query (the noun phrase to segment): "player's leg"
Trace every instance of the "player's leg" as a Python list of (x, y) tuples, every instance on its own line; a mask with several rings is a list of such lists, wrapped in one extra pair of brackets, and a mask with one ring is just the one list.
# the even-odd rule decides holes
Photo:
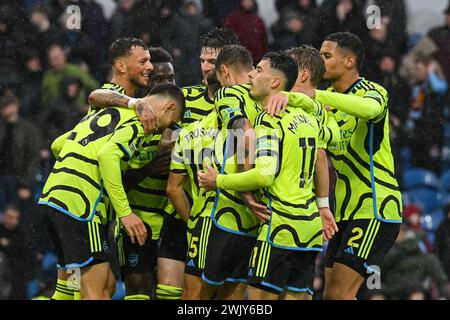
[[(205, 283), (217, 288), (222, 287), (220, 297), (222, 299), (243, 300), (245, 292), (245, 286), (239, 285), (241, 283), (245, 284), (248, 272), (248, 262), (252, 252), (256, 239), (255, 237), (249, 237), (225, 231), (216, 226), (210, 218), (210, 232), (206, 250), (205, 263), (202, 278)], [(208, 294), (213, 290), (208, 289)], [(203, 298), (207, 295), (202, 293)]]
[(108, 288), (108, 280), (111, 271), (110, 266), (108, 261), (101, 263), (83, 267), (81, 270), (81, 285), (80, 290), (81, 300), (109, 300), (111, 297)]
[(364, 278), (357, 272), (351, 268), (343, 264), (335, 262), (333, 266), (326, 291), (324, 293), (324, 300), (351, 300), (355, 299), (357, 293), (360, 287), (364, 283)]
[(158, 249), (157, 272), (157, 281), (156, 298), (162, 300), (180, 300), (183, 293), (184, 283), (184, 274), (186, 254), (188, 246), (186, 235), (186, 225), (181, 219), (177, 219), (171, 215), (166, 215), (164, 218), (163, 225), (161, 230), (160, 243)]
[(121, 273), (125, 286), (125, 300), (149, 300), (152, 295), (152, 290), (155, 279), (154, 272), (156, 265), (156, 259), (157, 241), (152, 239), (152, 230), (146, 223), (147, 233), (147, 238), (145, 244), (142, 246), (136, 243), (133, 244), (130, 238), (123, 229), (119, 245), (119, 251), (122, 256), (121, 261)]
[(374, 219), (360, 219), (349, 222), (342, 236), (342, 242), (338, 250), (335, 261), (333, 265), (328, 284), (324, 294), (324, 299), (355, 299), (357, 292), (366, 279), (374, 273), (380, 272), (380, 266), (385, 256), (393, 244), (399, 232), (399, 224), (387, 223)]
[(315, 271), (316, 267), (316, 260), (318, 251), (304, 251), (284, 250), (283, 260), (283, 264), (287, 265), (286, 271), (289, 275), (284, 285), (284, 290), (280, 295), (279, 300), (312, 300), (314, 292), (313, 293)]
[(57, 281), (54, 294), (52, 295), (51, 299), (54, 300), (74, 300), (74, 291), (73, 287), (69, 286), (67, 281), (70, 275), (64, 270), (60, 269), (58, 269), (57, 274)]
[(269, 291), (254, 287), (253, 285), (249, 285), (248, 288), (248, 300), (277, 300), (279, 296), (279, 294), (274, 292), (269, 292)]
[(346, 221), (337, 223), (339, 231), (335, 235), (328, 243), (325, 254), (324, 261), (324, 268), (325, 266), (324, 275), (324, 288), (323, 292), (325, 292), (329, 285), (330, 280), (332, 272), (332, 268), (336, 259), (342, 240), (342, 237), (347, 227), (348, 222)]

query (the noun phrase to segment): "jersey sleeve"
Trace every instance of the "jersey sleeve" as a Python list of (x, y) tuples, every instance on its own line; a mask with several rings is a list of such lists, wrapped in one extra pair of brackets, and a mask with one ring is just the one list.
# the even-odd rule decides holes
[(185, 165), (183, 157), (183, 151), (181, 145), (181, 143), (182, 135), (180, 134), (173, 148), (172, 153), (170, 167), (170, 171), (177, 174), (183, 175), (187, 175), (188, 173), (186, 168)]
[(288, 99), (288, 106), (291, 107), (300, 107), (305, 111), (315, 116), (317, 116), (320, 111), (320, 105), (319, 107), (317, 103), (315, 103), (313, 99), (302, 93), (298, 92), (290, 92), (282, 91), (283, 94), (287, 95)]
[(314, 100), (315, 103), (319, 105), (319, 112), (315, 117), (319, 125), (319, 141), (318, 148), (325, 149), (330, 145), (337, 145), (340, 140), (340, 130), (335, 117), (333, 113), (329, 112), (318, 102)]
[(244, 98), (235, 92), (232, 92), (230, 88), (224, 87), (219, 90), (215, 95), (214, 104), (220, 118), (224, 123), (226, 123), (228, 128), (231, 128), (233, 122), (238, 119), (247, 117), (244, 110), (245, 102)]
[(98, 152), (97, 159), (99, 163), (100, 172), (104, 186), (108, 193), (111, 202), (119, 218), (125, 217), (131, 213), (131, 209), (123, 185), (120, 166), (121, 159), (126, 161), (130, 160), (132, 156), (140, 150), (144, 141), (144, 133), (142, 125), (136, 121), (129, 124), (116, 131), (106, 143), (102, 146)]
[(64, 144), (69, 137), (71, 133), (71, 131), (69, 131), (57, 137), (53, 142), (51, 146), (51, 148), (53, 155), (57, 158)]
[(272, 184), (279, 169), (279, 156), (280, 132), (276, 125), (277, 121), (265, 113), (257, 119), (255, 130), (256, 138), (256, 152), (255, 167), (245, 172), (225, 175), (221, 174), (217, 176), (217, 188), (239, 191), (249, 191), (256, 190), (270, 186)]
[(383, 88), (367, 90), (363, 96), (357, 96), (320, 90), (316, 90), (316, 99), (323, 104), (330, 106), (346, 113), (365, 120), (377, 122), (383, 118), (387, 111), (387, 94)]

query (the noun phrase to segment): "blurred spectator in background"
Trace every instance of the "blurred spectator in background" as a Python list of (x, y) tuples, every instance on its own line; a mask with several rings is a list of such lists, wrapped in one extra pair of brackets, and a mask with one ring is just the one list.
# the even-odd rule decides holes
[(304, 44), (312, 45), (318, 47), (318, 38), (315, 36), (314, 31), (306, 22), (306, 17), (304, 14), (293, 11), (285, 11), (280, 19), (276, 24), (272, 26), (272, 32), (274, 35), (275, 40), (272, 45), (272, 50), (286, 50)]
[(92, 91), (98, 88), (98, 84), (91, 76), (91, 75), (80, 67), (74, 64), (67, 63), (67, 55), (62, 46), (58, 44), (52, 44), (48, 51), (48, 58), (51, 69), (50, 69), (44, 73), (41, 90), (41, 106), (47, 105), (56, 100), (61, 99), (62, 93), (60, 90), (63, 79), (70, 77), (74, 77), (79, 79), (83, 86), (77, 99), (80, 104), (85, 103), (87, 98), (87, 93)]
[(19, 84), (21, 80), (17, 60), (25, 49), (25, 45), (23, 43), (23, 35), (13, 29), (14, 25), (13, 17), (14, 13), (7, 7), (0, 6), (0, 83), (0, 87), (5, 86), (14, 86)]
[(388, 36), (389, 41), (393, 46), (399, 53), (404, 54), (407, 49), (408, 34), (407, 33), (407, 12), (405, 2), (405, 0), (375, 0), (374, 4), (380, 6), (380, 11), (388, 26)]
[(4, 254), (0, 249), (0, 300), (5, 300), (9, 298), (12, 289), (11, 285), (11, 281), (9, 277), (10, 272), (7, 260), (6, 254)]
[(432, 296), (433, 289), (436, 285), (438, 290), (437, 296), (448, 296), (446, 285), (448, 280), (439, 260), (435, 255), (427, 253), (425, 246), (416, 233), (403, 223), (395, 243), (386, 256), (381, 267), (382, 281), (382, 286), (383, 290), (390, 299), (410, 299), (413, 292), (422, 291), (428, 296)]
[(363, 43), (367, 42), (368, 29), (367, 29), (365, 17), (363, 13), (363, 8), (364, 4), (362, 1), (350, 0), (325, 0), (322, 4), (319, 19), (318, 35), (322, 39), (329, 34), (341, 31), (346, 31), (358, 35)]
[(438, 66), (434, 61), (427, 57), (419, 57), (416, 61), (415, 65), (417, 81), (413, 87), (410, 102), (410, 109), (406, 126), (407, 129), (410, 134), (409, 143), (412, 153), (412, 162), (413, 166), (429, 169), (439, 173), (440, 167), (440, 158), (442, 143), (443, 131), (442, 127), (443, 119), (443, 111), (445, 104), (445, 96), (448, 86), (446, 81), (439, 75)]
[(203, 11), (206, 17), (211, 18), (216, 26), (221, 26), (225, 17), (229, 15), (230, 12), (239, 6), (240, 0), (229, 0), (225, 1), (221, 0), (202, 0), (203, 7)]
[(437, 230), (436, 234), (435, 247), (435, 251), (437, 255), (440, 259), (442, 263), (445, 272), (450, 280), (450, 204), (448, 204), (444, 207), (443, 211), (445, 215), (445, 219), (440, 225)]
[(79, 99), (80, 95), (84, 97), (82, 94), (83, 90), (83, 86), (80, 80), (75, 77), (66, 77), (61, 80), (60, 85), (59, 93), (58, 97), (49, 100), (49, 103), (42, 105), (39, 115), (39, 122), (46, 125), (42, 128), (44, 136), (48, 139), (48, 145), (60, 135), (72, 129), (86, 113), (88, 109), (87, 102)]
[(5, 207), (2, 221), (0, 225), (0, 251), (4, 253), (10, 270), (8, 279), (10, 280), (12, 289), (8, 299), (27, 299), (27, 284), (33, 277), (36, 272), (35, 267), (35, 261), (27, 240), (29, 238), (22, 230), (19, 223), (20, 219), (20, 212), (16, 207), (9, 205)]
[(266, 53), (268, 44), (266, 29), (263, 20), (257, 15), (258, 8), (256, 0), (240, 0), (239, 6), (230, 13), (224, 20), (223, 27), (233, 30), (237, 35), (242, 46), (246, 47), (252, 55), (253, 60), (256, 64), (261, 60), (262, 56)]
[[(320, 40), (316, 33), (318, 25), (319, 13), (315, 0), (282, 1), (277, 0), (275, 4), (279, 14), (279, 19), (271, 28), (272, 33), (275, 40), (273, 45), (274, 50), (283, 49), (287, 49), (304, 44), (308, 44), (318, 48), (320, 45)], [(293, 41), (297, 42), (292, 45), (288, 44), (285, 45), (281, 44), (287, 42), (289, 43)], [(295, 21), (290, 21), (293, 17)]]
[(20, 115), (29, 120), (34, 119), (40, 109), (41, 94), (40, 86), (41, 88), (43, 70), (42, 61), (39, 52), (33, 48), (25, 52), (22, 67), (22, 77), (27, 80), (22, 82), (18, 89), (17, 96), (21, 97), (21, 102)]
[(445, 22), (443, 26), (436, 28), (432, 29), (428, 35), (434, 42), (437, 47), (436, 58), (440, 64), (443, 70), (446, 80), (450, 82), (450, 2), (448, 6), (444, 12), (445, 16)]
[(200, 53), (199, 40), (200, 36), (211, 30), (213, 25), (211, 21), (203, 16), (199, 6), (195, 1), (186, 1), (182, 9), (178, 12), (163, 26), (161, 31), (162, 45), (173, 57), (173, 64), (176, 71), (176, 82), (179, 87), (190, 85), (193, 83), (200, 83), (201, 79), (200, 70), (192, 66), (199, 66), (199, 51)]
[(51, 22), (49, 17), (49, 13), (48, 8), (44, 6), (39, 4), (33, 8), (30, 14), (29, 19), (31, 28), (27, 34), (27, 45), (33, 49), (38, 50), (39, 54), (40, 60), (44, 62), (44, 67), (47, 67), (47, 62), (46, 58), (48, 49), (52, 43), (55, 43), (61, 41), (62, 34), (60, 29)]
[(7, 203), (15, 203), (17, 199), (16, 193), (19, 182), (31, 184), (37, 169), (39, 150), (41, 143), (41, 134), (37, 128), (30, 122), (19, 117), (19, 100), (15, 97), (5, 96), (0, 99), (0, 197), (0, 209)]
[(133, 15), (133, 9), (136, 4), (137, 0), (119, 0), (118, 5), (116, 10), (112, 16), (109, 22), (110, 23), (109, 30), (110, 30), (109, 37), (113, 41), (119, 38), (124, 37), (128, 37), (132, 36), (131, 28), (130, 27), (133, 21), (134, 16)]

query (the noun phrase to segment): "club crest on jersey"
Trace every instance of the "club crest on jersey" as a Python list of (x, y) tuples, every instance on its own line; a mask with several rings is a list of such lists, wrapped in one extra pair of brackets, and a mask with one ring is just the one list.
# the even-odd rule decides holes
[(128, 258), (128, 262), (131, 267), (135, 267), (138, 264), (139, 260), (139, 256), (136, 254), (130, 254)]

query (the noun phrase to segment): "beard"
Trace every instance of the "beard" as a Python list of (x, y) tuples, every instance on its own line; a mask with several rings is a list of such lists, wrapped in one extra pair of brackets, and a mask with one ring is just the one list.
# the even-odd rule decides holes
[(138, 88), (142, 89), (146, 89), (148, 86), (150, 81), (142, 81), (139, 75), (138, 76), (131, 78), (130, 77), (130, 82), (135, 86)]

